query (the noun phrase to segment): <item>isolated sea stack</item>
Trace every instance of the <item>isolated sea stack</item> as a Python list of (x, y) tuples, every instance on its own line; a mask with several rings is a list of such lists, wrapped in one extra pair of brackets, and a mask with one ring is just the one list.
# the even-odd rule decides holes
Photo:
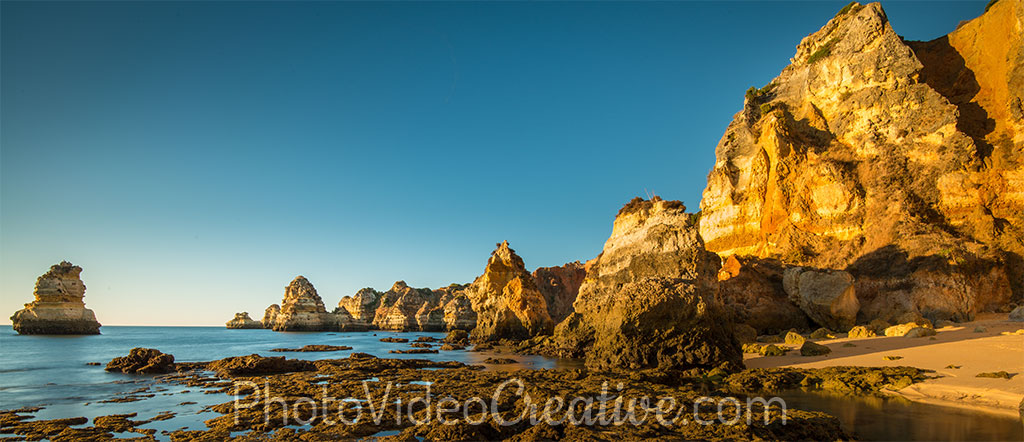
[(99, 334), (100, 325), (97, 321), (93, 311), (86, 308), (83, 300), (86, 287), (80, 277), (83, 268), (64, 261), (57, 265), (51, 266), (50, 270), (38, 278), (34, 289), (35, 300), (25, 305), (25, 309), (15, 312), (11, 318), (14, 330), (21, 334)]
[(499, 243), (489, 259), (483, 274), (477, 278), (465, 292), (477, 317), (477, 323), (471, 334), (472, 339), (476, 341), (490, 341), (502, 339), (526, 339), (539, 335), (551, 334), (554, 323), (550, 316), (545, 298), (537, 287), (532, 275), (526, 271), (523, 260), (509, 246), (508, 241)]
[(239, 312), (241, 313), (236, 313), (234, 318), (226, 323), (226, 327), (230, 329), (259, 329), (263, 328), (262, 323), (254, 320), (249, 316), (248, 312)]
[(269, 306), (264, 317), (263, 326), (278, 331), (351, 331), (366, 330), (365, 326), (353, 320), (347, 311), (342, 310), (334, 313), (327, 312), (324, 304), (313, 285), (304, 277), (300, 275), (293, 280), (285, 289), (285, 295), (279, 308), (276, 304)]
[[(820, 326), (847, 328), (855, 317), (860, 324), (877, 318), (890, 321), (908, 314), (961, 321), (971, 320), (977, 312), (1003, 310), (1024, 296), (1024, 35), (1024, 7), (1020, 0), (995, 1), (984, 15), (931, 42), (906, 42), (892, 29), (880, 5), (851, 3), (818, 31), (800, 41), (790, 65), (768, 85), (748, 90), (743, 110), (737, 113), (716, 148), (716, 160), (701, 202), (700, 232), (708, 248), (723, 257), (740, 256), (728, 274), (752, 280), (759, 275), (744, 271), (743, 266), (778, 273), (758, 261), (766, 258), (785, 266), (806, 267), (785, 293), (764, 294), (766, 299), (792, 298)], [(773, 288), (782, 289), (773, 275)]]
[(598, 258), (589, 267), (574, 305), (575, 311), (556, 328), (553, 342), (563, 356), (583, 357), (589, 369), (644, 369), (675, 370), (723, 368), (734, 369), (742, 367), (742, 353), (726, 314), (715, 298), (719, 257), (706, 250), (697, 229), (695, 216), (687, 213), (682, 203), (654, 198), (649, 201), (636, 198), (621, 209), (615, 219), (612, 233)]

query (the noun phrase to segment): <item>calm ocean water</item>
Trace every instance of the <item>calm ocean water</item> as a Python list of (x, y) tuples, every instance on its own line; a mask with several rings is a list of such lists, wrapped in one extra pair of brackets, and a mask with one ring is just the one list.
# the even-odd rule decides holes
[[(158, 430), (157, 438), (166, 439), (158, 431), (183, 428), (204, 429), (203, 421), (217, 416), (215, 412), (203, 411), (204, 406), (227, 402), (231, 398), (222, 394), (209, 395), (198, 389), (153, 382), (152, 376), (106, 373), (101, 366), (87, 366), (88, 361), (104, 364), (114, 357), (126, 355), (133, 346), (155, 348), (174, 355), (177, 361), (204, 361), (256, 353), (267, 356), (282, 356), (314, 360), (346, 357), (351, 352), (289, 353), (270, 352), (272, 348), (322, 344), (352, 346), (353, 350), (383, 357), (452, 360), (481, 365), (492, 354), (461, 351), (406, 355), (387, 353), (393, 349), (408, 349), (408, 344), (379, 342), (382, 337), (395, 336), (413, 339), (418, 336), (444, 337), (444, 333), (396, 333), (379, 331), (352, 333), (281, 333), (268, 330), (230, 330), (220, 327), (129, 327), (103, 326), (101, 336), (19, 336), (8, 325), (0, 328), (0, 410), (28, 406), (44, 406), (35, 416), (40, 419), (82, 416), (89, 418), (111, 414), (138, 413), (137, 419), (149, 419), (161, 412), (172, 411), (178, 413), (175, 418), (143, 425)], [(860, 440), (1024, 440), (1024, 429), (1020, 420), (977, 412), (908, 402), (896, 399), (858, 398), (803, 392), (780, 393), (790, 407), (821, 411), (837, 416)], [(577, 368), (579, 362), (532, 356), (514, 355), (521, 364), (489, 366), (490, 369), (547, 368)], [(154, 397), (131, 403), (104, 403), (98, 402), (152, 385)]]

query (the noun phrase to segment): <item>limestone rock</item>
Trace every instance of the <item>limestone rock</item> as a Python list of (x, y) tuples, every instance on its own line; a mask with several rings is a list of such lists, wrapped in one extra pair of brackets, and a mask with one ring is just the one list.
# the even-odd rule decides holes
[(778, 260), (744, 256), (731, 255), (725, 259), (722, 268), (718, 273), (719, 283), (719, 300), (732, 315), (735, 322), (747, 324), (762, 333), (772, 334), (793, 328), (800, 329), (810, 328), (810, 323), (806, 314), (794, 303), (790, 301), (783, 287), (784, 266)]
[[(411, 288), (403, 281), (396, 281), (391, 288), (380, 297), (380, 306), (376, 309), (373, 325), (377, 328), (384, 330), (407, 331), (436, 331), (443, 330), (443, 310), (437, 309), (439, 298), (432, 290), (425, 288)], [(437, 310), (434, 322), (430, 321), (429, 312), (432, 308)], [(428, 327), (423, 328), (421, 322)]]
[(810, 338), (813, 339), (832, 339), (836, 338), (836, 334), (830, 330), (826, 328), (820, 328), (811, 333)]
[(345, 296), (339, 301), (338, 308), (346, 310), (353, 319), (353, 320), (362, 322), (368, 325), (374, 321), (376, 311), (380, 304), (381, 293), (371, 288), (362, 288), (354, 296)]
[(1008, 315), (1008, 319), (1015, 321), (1024, 321), (1024, 306), (1018, 306)]
[(798, 305), (813, 321), (827, 328), (839, 330), (848, 330), (854, 325), (860, 305), (854, 290), (853, 278), (848, 272), (831, 270), (818, 270), (801, 267), (786, 268), (783, 281), (784, 288), (789, 296), (791, 301)]
[(442, 296), (443, 309), (444, 315), (444, 322), (448, 330), (471, 330), (476, 327), (477, 319), (477, 313), (473, 310), (471, 301), (464, 291), (469, 285), (459, 285), (457, 289), (447, 296)]
[(80, 277), (82, 268), (63, 260), (37, 279), (34, 291), (35, 300), (25, 305), (24, 309), (16, 311), (11, 318), (14, 330), (21, 334), (99, 334), (100, 325), (97, 321), (92, 310), (85, 308), (84, 297), (86, 287)]
[(258, 329), (263, 328), (263, 324), (250, 318), (248, 312), (239, 312), (241, 313), (236, 313), (234, 318), (226, 323), (226, 327), (230, 329)]
[(527, 272), (523, 261), (509, 246), (508, 241), (499, 244), (489, 259), (483, 274), (474, 281), (465, 291), (477, 316), (477, 323), (471, 334), (475, 341), (488, 341), (500, 339), (527, 339), (536, 335), (550, 334), (554, 324), (549, 314), (546, 299), (537, 287), (532, 276)]
[(716, 299), (719, 258), (705, 250), (694, 220), (679, 201), (666, 201), (656, 198), (646, 202), (638, 198), (625, 205), (616, 217), (611, 234), (598, 258), (589, 266), (571, 315), (557, 327), (553, 342), (563, 356), (584, 357), (587, 367), (595, 369), (622, 369), (655, 368), (669, 370), (742, 366), (742, 354), (727, 314)]
[(264, 357), (257, 354), (252, 354), (247, 356), (230, 357), (208, 363), (207, 368), (223, 376), (247, 376), (304, 371), (316, 371), (316, 365), (310, 361), (295, 359), (287, 359), (283, 356), (277, 357)]
[(176, 370), (173, 355), (163, 353), (156, 349), (144, 348), (132, 348), (127, 356), (119, 357), (112, 359), (105, 368), (106, 371), (117, 371), (125, 373), (168, 373)]
[(789, 66), (765, 88), (749, 90), (743, 109), (737, 113), (716, 148), (716, 160), (701, 202), (700, 231), (709, 249), (723, 256), (742, 255), (779, 259), (785, 264), (847, 270), (853, 277), (862, 320), (889, 319), (911, 310), (934, 319), (970, 320), (979, 311), (992, 310), (1024, 295), (1024, 151), (1021, 97), (1024, 93), (1021, 0), (1001, 0), (984, 15), (934, 42), (906, 43), (892, 29), (880, 4), (852, 5), (800, 43)]
[(532, 274), (535, 284), (543, 295), (547, 303), (549, 315), (554, 323), (560, 322), (573, 312), (573, 305), (586, 274), (585, 265), (578, 261), (555, 267), (542, 267), (535, 270)]
[(279, 309), (275, 314), (275, 305), (270, 306), (265, 314), (264, 321), (270, 320), (269, 325), (265, 321), (264, 326), (277, 331), (346, 331), (365, 330), (365, 326), (353, 320), (350, 314), (344, 310), (333, 313), (327, 312), (324, 304), (313, 285), (304, 277), (300, 275), (293, 280), (285, 289), (285, 294)]
[(807, 340), (803, 336), (796, 332), (790, 331), (785, 335), (784, 341), (786, 344), (795, 345), (800, 345), (804, 344)]
[(280, 306), (277, 304), (271, 304), (265, 311), (263, 319), (261, 321), (262, 326), (265, 328), (272, 329), (275, 322), (276, 322), (277, 316), (280, 312)]
[(903, 336), (910, 338), (917, 338), (921, 337), (934, 336), (937, 334), (935, 330), (931, 328), (921, 327), (916, 327), (906, 332)]
[(900, 324), (889, 327), (884, 330), (884, 336), (890, 337), (894, 336), (899, 337), (905, 336), (912, 330), (919, 328), (931, 328), (931, 324), (921, 324), (913, 322), (907, 322), (909, 323)]
[(856, 326), (851, 328), (847, 336), (852, 339), (859, 338), (866, 338), (873, 337), (877, 336), (876, 332), (868, 327), (862, 326)]

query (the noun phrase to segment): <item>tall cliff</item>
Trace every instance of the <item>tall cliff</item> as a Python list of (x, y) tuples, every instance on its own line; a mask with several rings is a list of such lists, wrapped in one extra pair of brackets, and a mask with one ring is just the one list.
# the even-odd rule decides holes
[(54, 265), (45, 273), (38, 278), (34, 290), (34, 301), (25, 305), (24, 309), (16, 311), (11, 318), (14, 330), (21, 334), (99, 334), (100, 326), (92, 310), (85, 308), (84, 297), (86, 287), (80, 277), (83, 268), (63, 260), (60, 264)]
[(279, 309), (276, 304), (272, 305), (266, 310), (262, 326), (278, 331), (348, 331), (365, 330), (366, 326), (354, 320), (350, 314), (344, 310), (332, 313), (327, 312), (324, 304), (313, 285), (304, 277), (299, 275), (285, 288), (285, 293)]
[(748, 90), (743, 110), (736, 114), (717, 147), (716, 160), (701, 202), (700, 230), (708, 249), (725, 257), (736, 255), (777, 259), (783, 263), (849, 271), (854, 277), (861, 319), (893, 317), (913, 311), (935, 318), (969, 319), (978, 311), (997, 309), (1024, 293), (1022, 275), (1024, 192), (1022, 109), (1022, 0), (1001, 0), (982, 16), (937, 41), (922, 43), (906, 42), (893, 31), (880, 4), (849, 4), (822, 28), (801, 41), (789, 66), (767, 86)]

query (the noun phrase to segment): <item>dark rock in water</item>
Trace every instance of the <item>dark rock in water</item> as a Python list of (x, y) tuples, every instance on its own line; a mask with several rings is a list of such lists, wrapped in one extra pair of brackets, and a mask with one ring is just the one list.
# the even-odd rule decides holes
[(495, 365), (513, 364), (518, 363), (518, 361), (514, 359), (508, 358), (488, 358), (484, 360), (484, 364), (497, 364)]
[(316, 365), (310, 361), (291, 359), (287, 359), (283, 356), (277, 357), (264, 357), (256, 354), (245, 356), (231, 357), (207, 363), (207, 368), (214, 371), (223, 376), (244, 376), (316, 370)]
[(105, 371), (119, 371), (125, 373), (168, 373), (176, 370), (173, 355), (163, 353), (156, 349), (142, 348), (132, 348), (127, 356), (114, 358), (105, 367)]
[(449, 332), (447, 336), (444, 338), (444, 342), (448, 343), (457, 344), (465, 344), (469, 342), (469, 334), (466, 330), (457, 329)]
[(805, 341), (800, 348), (800, 354), (803, 356), (816, 356), (825, 355), (831, 353), (831, 349), (823, 345), (817, 344), (811, 341)]
[(432, 344), (424, 342), (414, 342), (410, 344), (410, 347), (419, 348), (432, 348), (433, 346)]
[(446, 343), (439, 347), (440, 350), (445, 351), (463, 350), (466, 348), (462, 345)]
[(648, 202), (638, 198), (623, 207), (615, 219), (612, 233), (598, 258), (590, 263), (574, 307), (576, 311), (557, 327), (552, 342), (561, 356), (584, 357), (587, 367), (593, 369), (623, 369), (656, 368), (663, 370), (713, 369), (724, 364), (732, 368), (742, 368), (742, 352), (728, 315), (717, 301), (719, 258), (705, 250), (696, 225), (696, 218), (686, 213), (682, 203), (654, 198)]
[(348, 346), (322, 345), (323, 344), (313, 344), (309, 345), (306, 345), (300, 348), (275, 348), (270, 350), (274, 352), (326, 352), (352, 350), (352, 347)]
[(355, 352), (350, 355), (351, 360), (352, 359), (371, 359), (376, 358), (378, 357), (365, 353), (359, 352)]
[(14, 330), (20, 334), (69, 334), (73, 335), (92, 334), (99, 334), (100, 325), (97, 321), (92, 310), (85, 308), (84, 297), (86, 287), (80, 278), (82, 268), (64, 260), (59, 264), (51, 266), (50, 270), (38, 278), (34, 290), (34, 301), (25, 305), (24, 309), (16, 311), (11, 319)]
[(439, 341), (435, 338), (427, 336), (420, 336), (416, 338), (414, 342), (423, 343), (427, 343), (435, 342)]
[(410, 349), (400, 350), (390, 350), (389, 353), (398, 354), (435, 354), (440, 352), (435, 349), (415, 348)]
[(406, 338), (386, 337), (384, 338), (379, 339), (380, 342), (395, 343), (406, 343), (410, 340)]

